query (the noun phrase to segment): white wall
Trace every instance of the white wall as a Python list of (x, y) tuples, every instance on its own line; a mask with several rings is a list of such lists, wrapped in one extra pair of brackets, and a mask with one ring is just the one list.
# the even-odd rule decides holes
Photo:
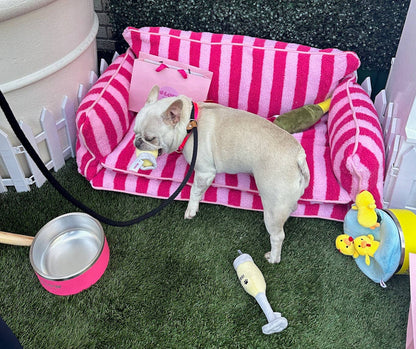
[(416, 142), (416, 50), (416, 0), (412, 0), (409, 6), (408, 13), (392, 68), (386, 86), (386, 91), (387, 101), (394, 103), (393, 117), (398, 117), (400, 120), (400, 134), (406, 134), (409, 142)]
[(409, 209), (416, 213), (416, 0), (412, 0), (409, 6), (408, 12), (394, 62), (393, 62), (385, 90), (388, 106), (384, 124), (386, 147), (386, 173), (384, 189), (384, 207)]

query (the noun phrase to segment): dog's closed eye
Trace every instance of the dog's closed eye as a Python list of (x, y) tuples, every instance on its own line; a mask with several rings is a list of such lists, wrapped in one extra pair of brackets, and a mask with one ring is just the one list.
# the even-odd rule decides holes
[(154, 141), (156, 138), (157, 137), (145, 137), (145, 139), (144, 137), (145, 141), (150, 142)]

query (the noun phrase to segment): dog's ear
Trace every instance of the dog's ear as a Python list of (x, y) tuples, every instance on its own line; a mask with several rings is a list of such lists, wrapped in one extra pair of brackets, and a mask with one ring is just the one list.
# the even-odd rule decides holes
[(154, 85), (149, 93), (148, 98), (147, 96), (146, 104), (149, 103), (153, 103), (157, 101), (159, 94), (159, 86), (155, 85)]
[(182, 113), (183, 105), (183, 103), (181, 99), (177, 99), (172, 103), (171, 104), (164, 113), (163, 115), (163, 119), (165, 123), (169, 125), (174, 126), (180, 121)]

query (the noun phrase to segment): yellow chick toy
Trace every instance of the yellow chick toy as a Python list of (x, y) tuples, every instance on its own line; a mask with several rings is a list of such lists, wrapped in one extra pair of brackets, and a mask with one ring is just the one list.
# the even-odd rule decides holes
[(353, 256), (355, 250), (354, 247), (354, 239), (350, 236), (346, 234), (341, 234), (343, 235), (339, 235), (336, 239), (336, 247), (338, 251), (345, 255), (348, 255)]
[(366, 265), (370, 266), (370, 256), (374, 258), (374, 254), (378, 248), (380, 243), (378, 241), (374, 240), (374, 235), (370, 234), (366, 236), (360, 236), (354, 239), (354, 244), (355, 252), (353, 256), (355, 258), (356, 258), (360, 255), (366, 256), (365, 257), (365, 261)]
[(374, 229), (380, 225), (377, 221), (377, 217), (375, 201), (373, 196), (370, 192), (366, 191), (361, 191), (356, 197), (355, 203), (352, 207), (352, 209), (357, 210), (357, 217), (358, 223), (362, 226), (366, 228)]
[(341, 234), (336, 239), (336, 247), (342, 254), (347, 255), (353, 256), (354, 259), (361, 255), (365, 257), (365, 263), (370, 266), (370, 257), (374, 257), (374, 254), (377, 250), (380, 244), (378, 241), (374, 240), (374, 236), (372, 234), (359, 236), (354, 239), (350, 236), (346, 234)]

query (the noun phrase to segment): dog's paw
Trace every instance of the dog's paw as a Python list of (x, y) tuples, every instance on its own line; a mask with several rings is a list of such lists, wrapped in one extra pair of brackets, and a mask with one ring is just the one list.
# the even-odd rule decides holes
[(187, 219), (191, 219), (195, 217), (197, 212), (197, 210), (193, 209), (188, 207), (185, 212), (184, 218)]
[(265, 257), (269, 263), (276, 264), (280, 262), (280, 256), (272, 256), (271, 252), (270, 251), (265, 254)]

